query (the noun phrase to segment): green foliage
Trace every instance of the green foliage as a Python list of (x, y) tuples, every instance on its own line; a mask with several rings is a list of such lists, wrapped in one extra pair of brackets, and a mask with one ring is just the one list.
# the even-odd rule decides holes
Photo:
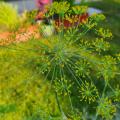
[(97, 32), (98, 35), (104, 38), (108, 38), (112, 37), (112, 34), (109, 29), (105, 30), (103, 29), (105, 28), (100, 28)]
[(15, 111), (16, 107), (15, 109), (16, 106), (13, 104), (9, 104), (11, 105), (1, 105), (0, 108), (0, 114), (11, 112)]
[[(50, 7), (48, 6), (49, 10), (46, 14), (46, 17), (50, 16), (56, 13), (59, 14), (59, 18), (63, 20), (67, 18), (73, 23), (77, 20), (77, 24), (71, 24), (73, 25), (66, 29), (63, 24), (57, 27), (58, 32), (56, 35), (41, 39), (36, 40), (32, 39), (29, 43), (31, 42), (31, 45), (24, 44), (18, 45), (15, 47), (12, 46), (12, 49), (16, 50), (19, 54), (14, 53), (9, 51), (9, 49), (5, 52), (6, 49), (0, 51), (1, 64), (1, 70), (0, 75), (2, 96), (4, 96), (1, 100), (1, 106), (5, 106), (11, 104), (16, 105), (16, 113), (13, 117), (14, 112), (12, 111), (8, 113), (4, 112), (2, 115), (2, 119), (9, 120), (16, 120), (17, 117), (20, 120), (24, 119), (27, 120), (33, 120), (37, 119), (48, 120), (86, 120), (93, 119), (100, 120), (98, 119), (112, 120), (116, 115), (117, 109), (119, 112), (119, 102), (120, 90), (118, 85), (119, 83), (119, 67), (120, 59), (119, 54), (115, 55), (109, 53), (109, 51), (111, 48), (109, 41), (112, 37), (111, 32), (99, 26), (101, 21), (105, 20), (105, 16), (101, 14), (95, 14), (89, 17), (83, 22), (78, 21), (75, 17), (71, 19), (71, 10), (70, 5), (65, 2), (56, 2)], [(85, 12), (87, 7), (78, 7), (73, 9), (75, 14), (81, 14)], [(93, 32), (97, 38), (89, 40), (84, 37)], [(11, 46), (7, 46), (6, 48), (11, 48)], [(7, 58), (12, 58), (8, 60)], [(8, 61), (4, 64), (2, 63)]]
[[(55, 118), (60, 117), (58, 108), (55, 99), (54, 93), (45, 95), (49, 91), (49, 86), (48, 82), (45, 82), (43, 77), (38, 74), (30, 69), (29, 70), (28, 63), (27, 64), (26, 61), (34, 58), (36, 54), (30, 53), (28, 52), (30, 51), (26, 51), (27, 47), (27, 44), (25, 44), (24, 50), (21, 50), (21, 46), (15, 46), (17, 47), (11, 46), (3, 48), (0, 48), (0, 66), (1, 64), (0, 71), (0, 95), (2, 96), (0, 99), (0, 116), (1, 120), (20, 120), (27, 119), (25, 120), (31, 119), (29, 120), (41, 119), (48, 120), (48, 118), (53, 118), (51, 117), (55, 116)], [(28, 47), (32, 46), (29, 43)]]
[(48, 10), (49, 8), (49, 12), (45, 15), (48, 16), (46, 17), (51, 16), (55, 14), (59, 14), (61, 16), (65, 14), (68, 10), (70, 6), (71, 5), (66, 2), (58, 2), (60, 3), (56, 2), (52, 2), (54, 3), (51, 5), (46, 6), (47, 8)]
[[(67, 0), (67, 2), (71, 4), (72, 6), (75, 0)], [(53, 1), (60, 2), (65, 2), (65, 0), (55, 0)]]
[(9, 4), (4, 2), (0, 2), (0, 26), (2, 26), (3, 28), (3, 26), (10, 30), (14, 30), (13, 31), (17, 29), (19, 25), (19, 18), (16, 8)]
[[(112, 30), (113, 38), (111, 42), (113, 43), (111, 44), (112, 46), (112, 50), (118, 52), (119, 52), (120, 46), (120, 40), (119, 42), (120, 37), (119, 33), (120, 29), (120, 21), (119, 23), (120, 19), (119, 13), (120, 9), (120, 3), (116, 2), (115, 1), (115, 0), (103, 0), (99, 1), (95, 1), (93, 2), (89, 1), (83, 4), (90, 6), (88, 7), (91, 7), (96, 8), (102, 10), (102, 11), (106, 17), (106, 21), (104, 22), (102, 22), (101, 27), (108, 28), (110, 28), (111, 32)], [(116, 0), (116, 1), (120, 1), (118, 0)]]
[(35, 24), (35, 18), (38, 12), (38, 10), (31, 10), (33, 11), (26, 12), (26, 21), (24, 22), (27, 22), (31, 24)]
[(87, 6), (74, 6), (73, 5), (72, 10), (74, 14), (78, 14), (78, 15), (82, 14), (86, 12), (88, 8)]
[(114, 91), (114, 96), (113, 94), (114, 98), (113, 96), (114, 100), (115, 101), (120, 102), (120, 89), (118, 84)]

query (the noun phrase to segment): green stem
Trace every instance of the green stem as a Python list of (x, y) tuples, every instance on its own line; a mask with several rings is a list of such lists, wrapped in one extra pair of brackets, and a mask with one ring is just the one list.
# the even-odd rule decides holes
[(62, 109), (60, 105), (58, 97), (57, 92), (55, 92), (55, 95), (58, 107), (60, 112), (62, 113)]
[(66, 120), (67, 118), (64, 113), (60, 104), (58, 97), (57, 92), (55, 92), (56, 99), (58, 106), (59, 109), (62, 115), (63, 120)]
[(105, 91), (108, 85), (108, 81), (106, 82), (105, 80), (105, 86), (103, 90), (102, 97), (104, 97), (105, 93)]

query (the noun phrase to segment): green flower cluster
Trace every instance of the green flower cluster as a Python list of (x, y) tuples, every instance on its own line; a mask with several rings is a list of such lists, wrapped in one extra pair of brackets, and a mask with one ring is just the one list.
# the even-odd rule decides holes
[(115, 105), (112, 104), (111, 100), (110, 100), (107, 98), (101, 98), (99, 102), (99, 104), (97, 108), (97, 112), (99, 116), (100, 114), (104, 120), (104, 118), (107, 120), (112, 120), (113, 119), (113, 115), (116, 113), (116, 109)]
[(98, 93), (99, 95), (97, 88), (96, 90), (96, 86), (92, 83), (89, 83), (85, 81), (85, 83), (82, 83), (80, 90), (80, 92), (81, 96), (80, 94), (81, 99), (79, 100), (83, 101), (83, 100), (87, 102), (87, 100), (89, 104), (96, 101), (99, 96)]

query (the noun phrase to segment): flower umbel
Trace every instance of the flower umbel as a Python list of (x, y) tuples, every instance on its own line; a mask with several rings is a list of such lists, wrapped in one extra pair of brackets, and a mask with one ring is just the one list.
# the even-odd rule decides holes
[(85, 77), (85, 76), (90, 74), (90, 65), (87, 61), (83, 60), (80, 60), (76, 62), (75, 65), (75, 72), (77, 76), (80, 76)]
[(110, 46), (109, 42), (105, 41), (104, 40), (102, 37), (101, 39), (97, 39), (94, 41), (93, 42), (93, 46), (94, 46), (96, 51), (99, 52), (108, 50), (110, 47)]
[(111, 100), (110, 100), (107, 98), (101, 98), (99, 102), (99, 104), (97, 108), (97, 113), (103, 117), (101, 118), (105, 118), (107, 120), (112, 120), (113, 116), (115, 115), (116, 109), (115, 105), (112, 104)]
[(86, 80), (84, 84), (83, 82), (81, 86), (79, 93), (80, 91), (81, 97), (80, 95), (81, 101), (86, 101), (84, 102), (88, 101), (89, 103), (89, 104), (93, 102), (95, 102), (99, 95), (98, 94), (98, 90), (97, 90), (95, 85), (92, 83), (86, 82)]
[(68, 80), (64, 78), (60, 78), (62, 79), (57, 79), (56, 78), (54, 87), (56, 92), (60, 95), (64, 95), (65, 96), (71, 93), (70, 88), (71, 90), (72, 84), (68, 83)]

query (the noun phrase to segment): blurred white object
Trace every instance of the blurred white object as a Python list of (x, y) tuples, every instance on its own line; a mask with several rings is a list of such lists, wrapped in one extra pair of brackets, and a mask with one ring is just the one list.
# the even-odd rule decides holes
[(41, 30), (42, 28), (42, 32), (43, 36), (48, 37), (48, 36), (52, 36), (54, 32), (54, 28), (53, 25), (46, 25), (42, 26)]
[(86, 2), (99, 1), (101, 0), (75, 0), (75, 4), (79, 4), (81, 1)]
[(75, 4), (79, 4), (80, 2), (80, 0), (75, 0)]
[(39, 20), (39, 21), (36, 22), (38, 23), (40, 27), (40, 31), (43, 36), (45, 37), (52, 36), (54, 34), (55, 30), (53, 23), (53, 21), (51, 19), (50, 24), (44, 24), (44, 21), (43, 20)]
[(88, 10), (88, 14), (91, 15), (95, 13), (102, 13), (102, 10), (100, 10), (95, 8), (89, 7)]
[(37, 20), (37, 24), (40, 25), (43, 23), (43, 20)]

